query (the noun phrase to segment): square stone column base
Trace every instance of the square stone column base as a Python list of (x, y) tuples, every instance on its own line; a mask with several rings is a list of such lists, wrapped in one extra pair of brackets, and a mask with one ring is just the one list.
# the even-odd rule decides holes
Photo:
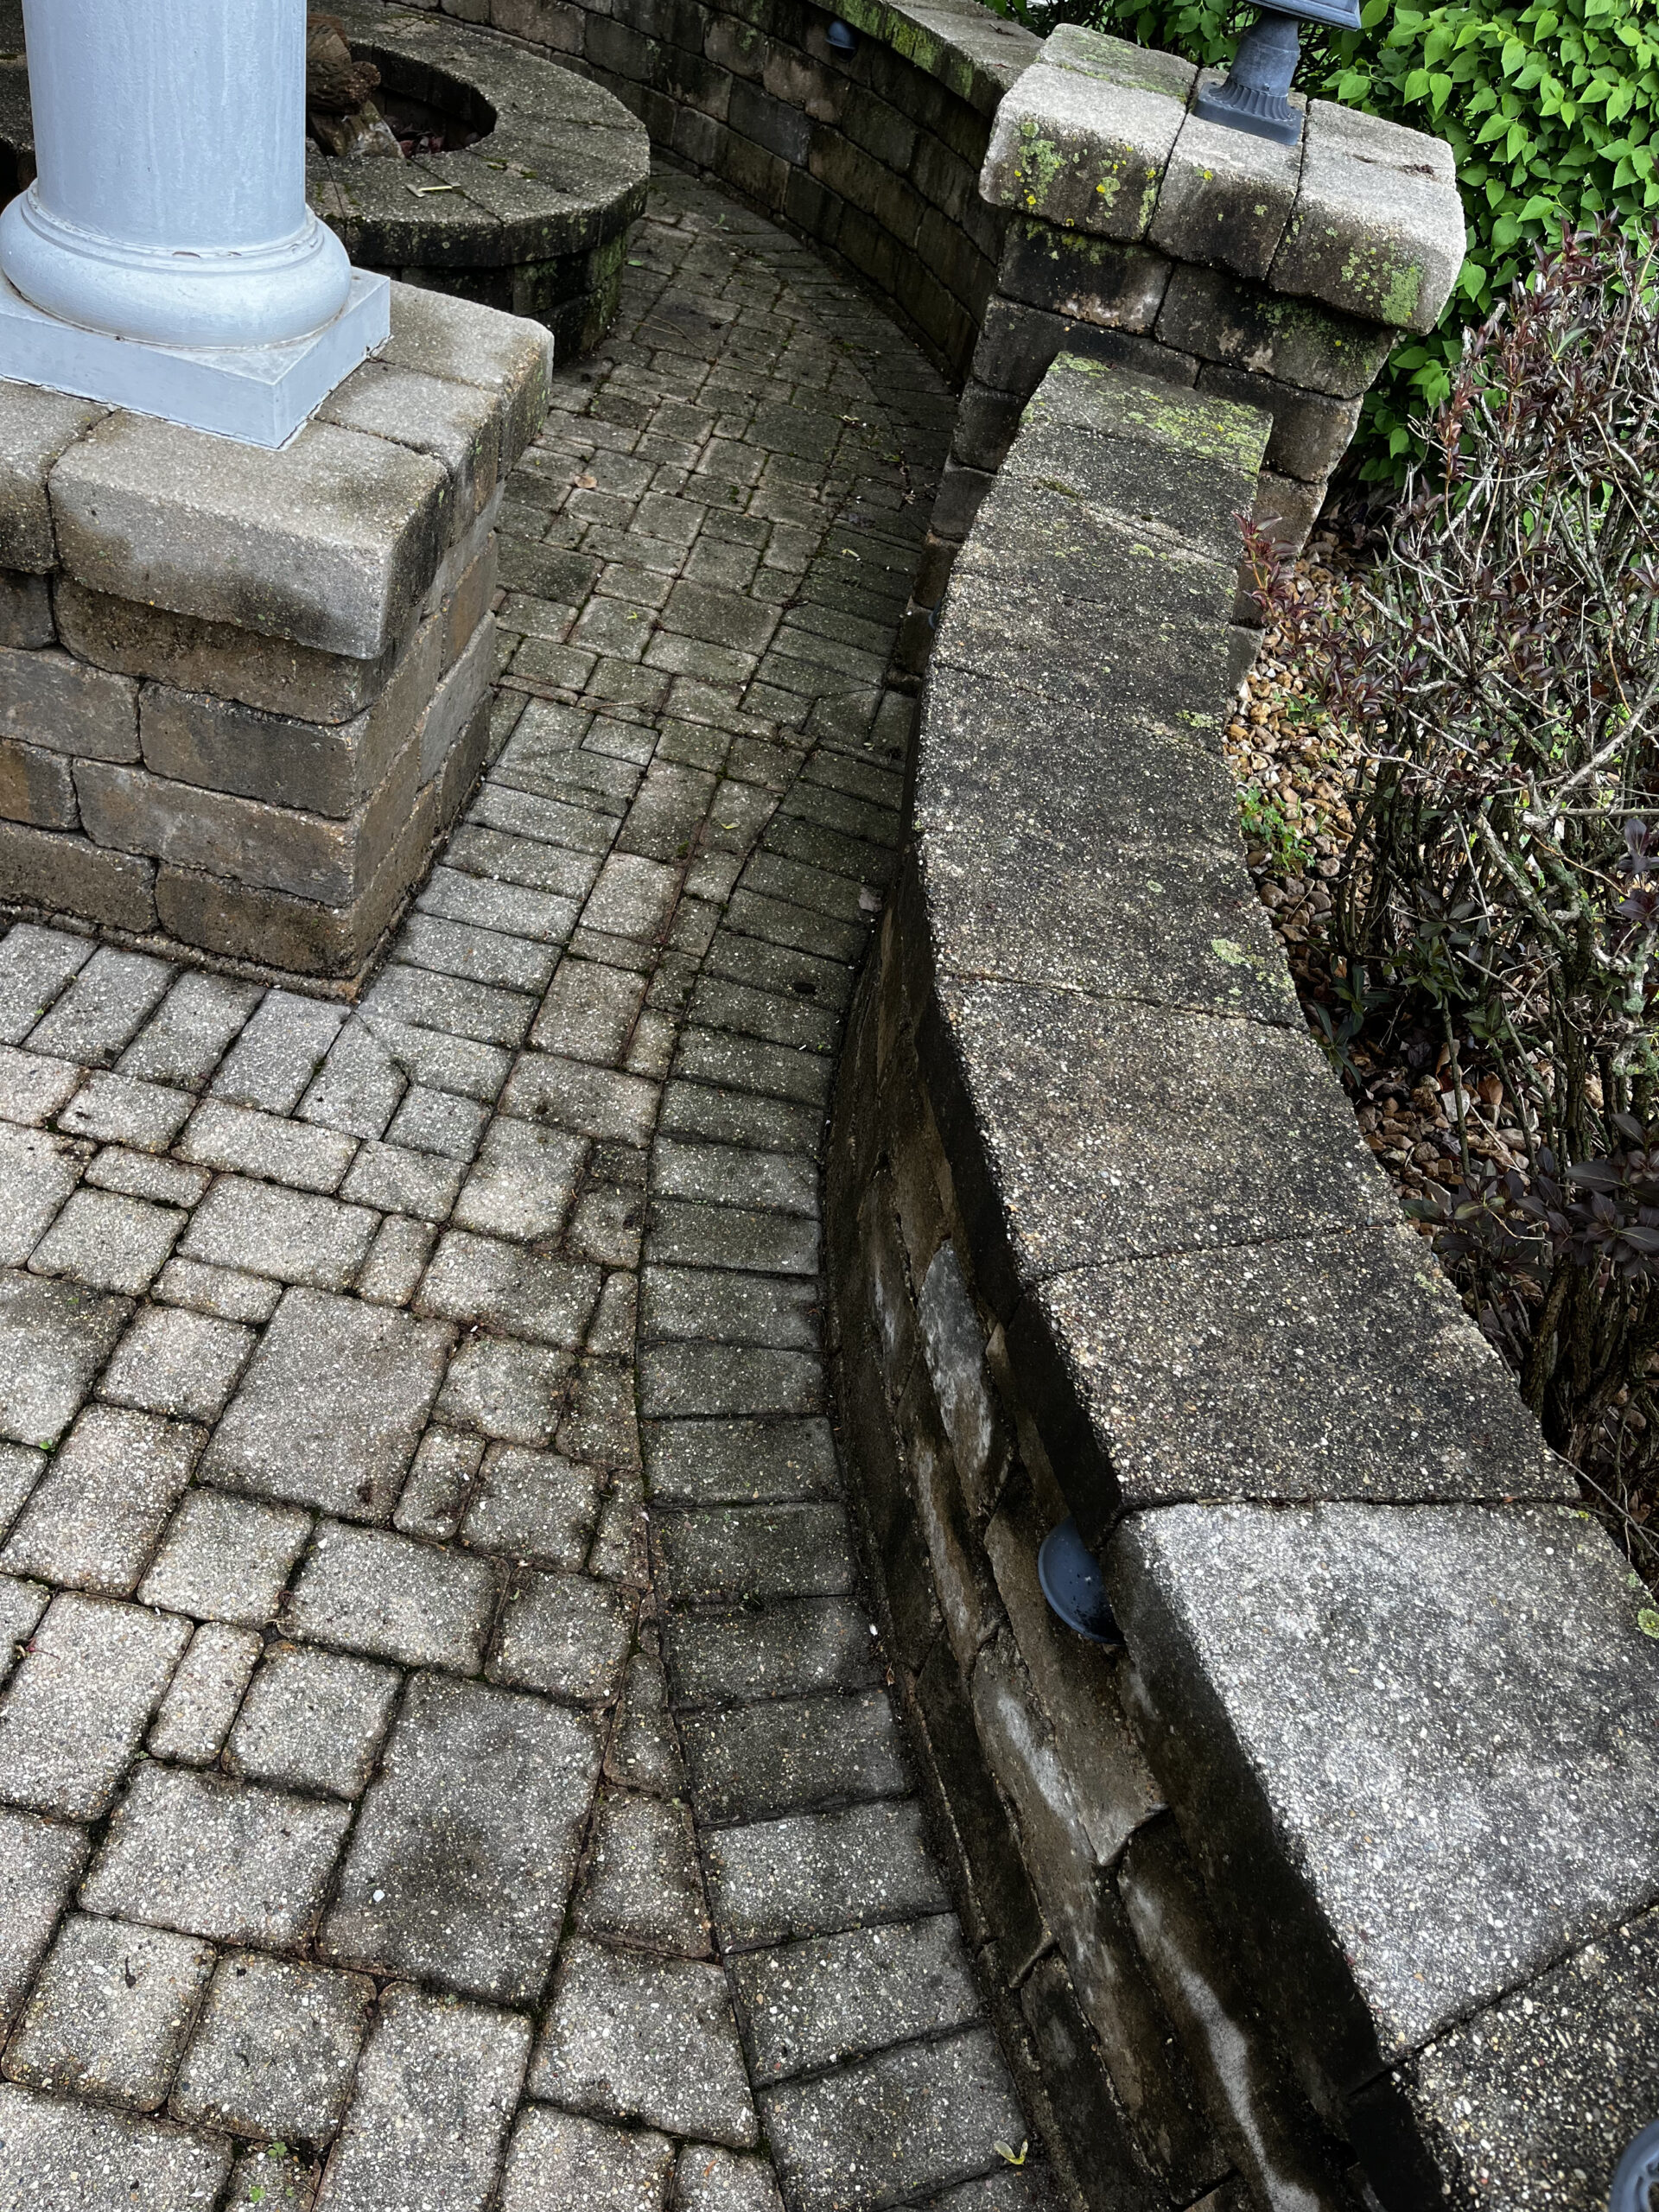
[(385, 342), (390, 334), (390, 285), (384, 276), (355, 272), (347, 305), (324, 329), (288, 344), (246, 349), (197, 349), (142, 345), (68, 324), (36, 308), (0, 276), (0, 377), (161, 416), (168, 421), (270, 448), (283, 447), (345, 378)]
[(0, 902), (192, 955), (350, 988), (369, 963), (485, 763), (494, 667), (495, 520), (506, 474), (544, 415), (550, 340), (541, 327), (431, 291), (389, 285), (390, 343), (356, 370), (283, 450), (268, 450), (23, 384), (0, 384)]

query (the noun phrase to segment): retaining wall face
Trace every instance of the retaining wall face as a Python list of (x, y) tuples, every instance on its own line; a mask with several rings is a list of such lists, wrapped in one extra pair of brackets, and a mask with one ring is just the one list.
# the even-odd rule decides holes
[(0, 901), (263, 968), (349, 982), (364, 968), (486, 760), (493, 666), (494, 518), (505, 474), (544, 412), (549, 341), (538, 327), (437, 295), (394, 287), (391, 346), (347, 379), (288, 448), (273, 454), (17, 384), (0, 385)]
[[(1220, 753), (1236, 523), (1273, 431), (1267, 413), (1063, 356), (1051, 370), (982, 505), (946, 597), (919, 722), (912, 819), (899, 884), (852, 1014), (826, 1172), (838, 1392), (902, 1691), (989, 1980), (1039, 2079), (1039, 2109), (1090, 2203), (1185, 2202), (1232, 2177), (1262, 2204), (1354, 2202), (1599, 2207), (1620, 2146), (1659, 2107), (1659, 2024), (1651, 1999), (1659, 1879), (1659, 1649), (1638, 1630), (1631, 1580), (1399, 1210), (1302, 1020), (1238, 849), (1232, 781)], [(1036, 1546), (1070, 1512), (1103, 1555), (1128, 1649), (1106, 1655), (1058, 1626), (1038, 1593)]]

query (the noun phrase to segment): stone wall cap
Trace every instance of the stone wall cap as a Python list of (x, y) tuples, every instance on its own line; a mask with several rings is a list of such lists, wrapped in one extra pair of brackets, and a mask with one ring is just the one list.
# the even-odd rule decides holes
[(1438, 2152), (1442, 2171), (1457, 2177), (1450, 2201), (1456, 2206), (1511, 2209), (1537, 2203), (1542, 2178), (1555, 2212), (1604, 2212), (1604, 2187), (1627, 2145), (1631, 2114), (1659, 2112), (1659, 1912), (1652, 1912), (1580, 1950), (1547, 1975), (1427, 2049), (1406, 2072), (1406, 2094), (1419, 2126)]
[[(1330, 1504), (1308, 1508), (1190, 1504), (1140, 1513), (1122, 1522), (1108, 1554), (1108, 1580), (1136, 1664), (1153, 1691), (1190, 1715), (1173, 1757), (1192, 1761), (1194, 1785), (1176, 1801), (1199, 1857), (1235, 1866), (1244, 1921), (1311, 2063), (1342, 2090), (1444, 2032), (1457, 2021), (1631, 1917), (1659, 1894), (1659, 1649), (1639, 1628), (1628, 1567), (1591, 1516), (1561, 1507)], [(1275, 1862), (1302, 1897), (1303, 1929), (1289, 1924), (1291, 1890), (1263, 1878)]]
[(108, 412), (93, 403), (14, 381), (0, 382), (0, 569), (45, 575), (55, 566), (56, 550), (47, 487), (49, 473), (62, 454)]
[(435, 460), (380, 437), (315, 422), (281, 451), (253, 448), (149, 417), (122, 413), (109, 416), (54, 464), (48, 487), (62, 566), (69, 576), (97, 591), (363, 660), (376, 658), (395, 638), (427, 590), (448, 537), (455, 501), (448, 473)]
[(1041, 65), (1089, 76), (1119, 87), (1171, 98), (1185, 108), (1198, 75), (1194, 66), (1178, 54), (1118, 38), (1077, 23), (1058, 25), (1043, 43)]
[(996, 16), (977, 0), (842, 0), (838, 11), (850, 25), (900, 54), (925, 73), (936, 78), (982, 115), (991, 116), (1007, 91), (1041, 53), (1042, 40), (1022, 26)]
[[(1062, 353), (1027, 406), (1021, 421), (1034, 427), (1050, 423), (1154, 447), (1253, 477), (1261, 466), (1272, 423), (1267, 411), (1132, 374), (1103, 363)], [(1231, 487), (1223, 485), (1217, 496), (1224, 504), (1231, 497)], [(1020, 456), (1017, 443), (1009, 459), (1017, 467)]]
[[(1156, 207), (1160, 180), (1185, 116), (1184, 101), (1157, 85), (1131, 81), (1091, 71), (1040, 64), (1027, 71), (997, 111), (979, 184), (984, 200), (1055, 224), (1128, 243), (1146, 238)], [(1102, 39), (1101, 46), (1116, 48), (1122, 42)]]
[(379, 359), (446, 381), (472, 385), (498, 394), (507, 404), (502, 429), (501, 470), (504, 476), (540, 428), (545, 415), (553, 351), (551, 334), (540, 324), (426, 288), (395, 284), (391, 289), (391, 335)]
[[(1188, 112), (1178, 135), (1164, 174), (1149, 241), (1179, 263), (1219, 266), (1258, 283), (1266, 279), (1290, 218), (1302, 169), (1301, 147), (1287, 147)], [(1199, 87), (1220, 85), (1222, 72), (1206, 69), (1199, 76)], [(1300, 94), (1291, 94), (1291, 105), (1305, 111), (1306, 104)]]
[(1197, 118), (1188, 109), (1198, 72), (1182, 60), (1069, 25), (1057, 29), (997, 112), (980, 182), (985, 200), (1056, 225), (1125, 242), (1146, 238), (1179, 260), (1209, 264), (1387, 327), (1423, 332), (1436, 323), (1461, 270), (1466, 240), (1452, 150), (1442, 140), (1324, 100), (1307, 102), (1302, 145), (1291, 149)]
[(1398, 1223), (1359, 1231), (1152, 1258), (1065, 1274), (1041, 1286), (1033, 1321), (1045, 1328), (1091, 1427), (1106, 1494), (1089, 1501), (1092, 1519), (1188, 1500), (1435, 1502), (1574, 1501), (1575, 1472), (1548, 1449), (1510, 1378), (1417, 1235)]
[(1436, 324), (1459, 274), (1466, 249), (1465, 219), (1450, 149), (1440, 141), (1329, 102), (1310, 104), (1298, 199), (1267, 280), (1274, 290), (1316, 299), (1351, 314), (1412, 332), (1425, 333)]

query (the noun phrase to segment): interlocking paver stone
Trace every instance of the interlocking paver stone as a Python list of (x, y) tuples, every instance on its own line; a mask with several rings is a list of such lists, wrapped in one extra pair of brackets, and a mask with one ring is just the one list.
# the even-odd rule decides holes
[[(180, 1960), (234, 1946), (136, 2069), (55, 2075), (149, 2101), (188, 2035), (162, 2126), (13, 2085), (0, 2090), (0, 2205), (26, 2180), (76, 2173), (74, 2210), (516, 2212), (566, 2201), (631, 2212), (810, 2212), (829, 2199), (1052, 2212), (1048, 2187), (990, 2160), (975, 2130), (1013, 2103), (976, 2018), (851, 1564), (822, 1364), (818, 1178), (839, 1030), (896, 849), (913, 698), (883, 687), (952, 418), (951, 397), (856, 290), (759, 218), (677, 177), (661, 181), (622, 264), (623, 311), (604, 346), (554, 378), (551, 411), (506, 492), (494, 760), (355, 1010), (24, 925), (0, 930), (0, 1841), (13, 1882), (0, 1918), (0, 2004), (22, 2004), (88, 1849), (77, 1821), (107, 1820), (79, 1903)], [(778, 2117), (765, 2152), (713, 1925), (744, 1990), (752, 2056)], [(117, 1482), (111, 1439), (178, 1440), (175, 1471)], [(948, 2052), (973, 2050), (984, 2095), (960, 2098)], [(136, 1605), (52, 1588), (47, 1575), (140, 1595)]]
[(227, 1176), (214, 1185), (193, 1216), (181, 1247), (182, 1257), (331, 1290), (348, 1287), (367, 1253), (378, 1221), (366, 1209), (244, 1178)]
[(585, 1141), (561, 1130), (546, 1129), (529, 1122), (502, 1120), (492, 1124), (454, 1207), (453, 1218), (459, 1226), (491, 1235), (529, 1241), (557, 1236), (567, 1217), (587, 1151)]
[(7, 2049), (6, 2070), (11, 2077), (42, 2089), (84, 2094), (148, 2111), (162, 2103), (192, 2025), (199, 1999), (214, 1964), (212, 1948), (185, 1936), (74, 1914), (64, 1923)]
[(22, 1051), (9, 1046), (0, 1046), (0, 1117), (27, 1126), (37, 1126), (51, 1119), (67, 1102), (84, 1079), (84, 1071), (75, 1065)]
[(321, 2142), (334, 2133), (345, 2108), (375, 1991), (368, 1979), (244, 1951), (221, 1956), (173, 2092), (172, 2108), (187, 2122), (255, 2136)]
[(83, 1155), (70, 1141), (44, 1131), (0, 1127), (0, 1266), (20, 1266), (26, 1261), (79, 1181)]
[(677, 1695), (686, 1705), (794, 1696), (816, 1691), (871, 1689), (883, 1679), (883, 1654), (866, 1608), (849, 1598), (833, 1598), (772, 1602), (763, 1606), (710, 1612), (676, 1611), (666, 1624), (666, 1646)]
[(115, 1402), (198, 1422), (211, 1422), (221, 1411), (255, 1342), (250, 1329), (177, 1307), (148, 1306), (141, 1311), (116, 1351), (100, 1385), (100, 1395)]
[(95, 947), (85, 938), (22, 923), (9, 932), (0, 950), (0, 1032), (9, 1042), (17, 1043), (35, 1027), (73, 976), (90, 959)]
[(497, 1444), (486, 1453), (461, 1530), (465, 1541), (474, 1548), (556, 1568), (577, 1569), (583, 1564), (598, 1516), (597, 1479), (594, 1471), (552, 1453)]
[(130, 1294), (143, 1293), (163, 1266), (188, 1220), (184, 1213), (127, 1196), (84, 1188), (74, 1192), (35, 1250), (29, 1265), (38, 1274), (69, 1275), (95, 1289)]
[(572, 1937), (563, 1945), (554, 1999), (531, 2068), (531, 2094), (607, 2119), (628, 2120), (743, 2150), (755, 2144), (759, 2132), (723, 1974), (717, 1967), (689, 1961), (656, 1959)]
[(94, 1406), (86, 1409), (26, 1504), (0, 1555), (0, 1572), (31, 1576), (111, 1595), (124, 1595), (136, 1586), (164, 1522), (186, 1486), (201, 1446), (202, 1431), (194, 1427), (122, 1408)]
[(575, 1713), (507, 1692), (422, 1675), (412, 1683), (362, 1815), (321, 1941), (324, 1955), (340, 1962), (420, 1975), (468, 1994), (520, 2004), (534, 2001), (547, 1975), (575, 1869), (577, 1842), (599, 1766), (600, 1748), (592, 1724)]
[(476, 1335), (463, 1341), (449, 1367), (438, 1402), (438, 1411), (456, 1422), (480, 1428), (488, 1436), (530, 1446), (543, 1446), (552, 1441), (575, 1364), (567, 1352), (507, 1338)]
[(270, 1650), (239, 1708), (227, 1745), (227, 1764), (232, 1772), (279, 1786), (355, 1797), (365, 1786), (390, 1720), (400, 1680), (395, 1670), (374, 1662), (281, 1643)]
[(105, 1813), (190, 1637), (189, 1624), (138, 1607), (67, 1591), (54, 1598), (32, 1638), (31, 1647), (0, 1700), (0, 1796), (11, 1803), (72, 1819), (93, 1820)]
[(6, 1866), (6, 1910), (0, 1920), (0, 2031), (9, 2025), (22, 2002), (61, 1911), (85, 1866), (89, 1847), (85, 1832), (25, 1813), (0, 1809), (0, 1863)]
[(502, 2183), (499, 2212), (543, 2212), (545, 2207), (566, 2204), (584, 2207), (584, 2212), (661, 2212), (674, 2164), (674, 2145), (652, 2131), (620, 2128), (545, 2106), (527, 2106), (514, 2131)]
[(710, 1955), (709, 1928), (695, 1839), (685, 1808), (657, 1797), (610, 1790), (601, 1800), (597, 1832), (585, 1878), (572, 1909), (573, 1923), (584, 1930), (690, 1957)]
[(1027, 2126), (990, 2029), (979, 2027), (940, 2042), (906, 2044), (814, 2080), (761, 2093), (768, 2138), (790, 2196), (807, 2212), (828, 2212), (849, 2203), (885, 2202), (929, 2193), (999, 2165), (996, 2141), (1025, 2140)]
[(115, 1344), (131, 1309), (125, 1299), (86, 1296), (71, 1286), (0, 1270), (0, 1434), (29, 1445), (54, 1444), (69, 1423)]
[(111, 1066), (163, 995), (175, 971), (159, 961), (100, 946), (78, 971), (49, 1012), (28, 1034), (32, 1050), (95, 1066)]
[(209, 1622), (198, 1629), (175, 1675), (149, 1738), (148, 1747), (153, 1756), (187, 1765), (207, 1765), (218, 1757), (264, 1645), (256, 1631)]
[(397, 1535), (338, 1523), (322, 1523), (283, 1617), (285, 1626), (296, 1637), (415, 1665), (441, 1666), (467, 1673), (477, 1671), (498, 1592), (497, 1573), (487, 1560), (440, 1551)]
[(394, 1525), (403, 1533), (443, 1543), (456, 1535), (472, 1483), (480, 1465), (485, 1447), (483, 1440), (435, 1425), (428, 1430), (416, 1453), (394, 1516)]
[(918, 1922), (867, 1929), (741, 1956), (734, 1964), (734, 1977), (747, 2042), (758, 2082), (817, 2070), (856, 2054), (969, 2024), (982, 2015), (971, 1966), (953, 1914), (946, 1913)]
[(746, 1503), (824, 1495), (839, 1486), (833, 1443), (828, 1421), (697, 1421), (652, 1422), (645, 1430), (645, 1459), (648, 1481), (653, 1496), (693, 1504)]
[(167, 1148), (188, 1116), (194, 1101), (187, 1092), (113, 1074), (93, 1075), (60, 1119), (60, 1126), (71, 1135), (158, 1151)]
[(408, 2212), (411, 2206), (442, 2207), (442, 2212), (481, 2212), (496, 2181), (501, 2147), (519, 2091), (529, 2048), (530, 2024), (522, 2016), (446, 2000), (403, 1985), (386, 1990), (375, 2027), (359, 2064), (353, 2098), (316, 2201), (317, 2212)]
[(238, 1498), (205, 1486), (186, 1492), (137, 1593), (142, 1604), (257, 1628), (275, 1618), (280, 1595), (311, 1530), (311, 1516), (302, 1511)]
[(40, 2177), (79, 2174), (74, 2212), (128, 2212), (140, 2203), (146, 2212), (195, 2212), (215, 2199), (231, 2165), (229, 2144), (116, 2113), (94, 2104), (61, 2101), (9, 2083), (0, 2085), (0, 2205), (22, 2208), (41, 2203)]
[(614, 1697), (627, 1656), (635, 1608), (630, 1595), (605, 1581), (582, 1575), (525, 1572), (518, 1574), (503, 1608), (495, 1648), (485, 1670), (492, 1681), (535, 1690), (581, 1704), (607, 1703)]
[(422, 1287), (418, 1301), (421, 1313), (517, 1332), (537, 1341), (571, 1348), (580, 1345), (601, 1287), (596, 1268), (541, 1256), (493, 1237), (452, 1230), (442, 1237)]
[(137, 1770), (80, 1895), (89, 1911), (117, 1914), (220, 1941), (288, 1948), (306, 1941), (315, 1922), (350, 1814), (347, 1806), (276, 1792), (149, 1764)]
[(440, 1382), (450, 1343), (449, 1332), (388, 1310), (297, 1287), (287, 1292), (211, 1445), (202, 1471), (204, 1478), (265, 1496), (306, 1503), (357, 1520), (388, 1520)]
[(919, 1807), (912, 1801), (854, 1806), (843, 1811), (794, 1816), (723, 1829), (711, 1839), (709, 1850), (709, 1887), (716, 1926), (728, 1942), (749, 1943), (827, 1933), (901, 1915), (944, 1911), (949, 1897), (923, 1833)]
[(162, 1002), (123, 1054), (117, 1069), (123, 1075), (194, 1090), (204, 1086), (262, 996), (259, 987), (210, 974), (187, 970), (178, 977)]

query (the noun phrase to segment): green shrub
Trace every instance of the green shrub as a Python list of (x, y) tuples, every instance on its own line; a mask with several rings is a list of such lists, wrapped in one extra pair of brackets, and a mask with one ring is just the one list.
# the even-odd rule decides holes
[[(1470, 251), (1452, 301), (1434, 333), (1402, 344), (1370, 398), (1355, 451), (1365, 478), (1399, 480), (1422, 448), (1410, 426), (1444, 402), (1461, 351), (1464, 326), (1479, 323), (1517, 276), (1531, 268), (1535, 247), (1610, 214), (1633, 239), (1648, 231), (1659, 202), (1659, 175), (1650, 138), (1659, 111), (1659, 8), (1654, 0), (1540, 0), (1521, 8), (1497, 0), (1454, 0), (1427, 8), (1364, 0), (1359, 34), (1317, 33), (1306, 25), (1300, 88), (1443, 137), (1453, 148), (1470, 232)], [(1097, 0), (1091, 14), (1075, 0), (1044, 10), (1041, 0), (1009, 0), (1027, 9), (1034, 29), (1071, 16), (1144, 44), (1173, 49), (1204, 65), (1224, 64), (1236, 42), (1232, 0)]]

